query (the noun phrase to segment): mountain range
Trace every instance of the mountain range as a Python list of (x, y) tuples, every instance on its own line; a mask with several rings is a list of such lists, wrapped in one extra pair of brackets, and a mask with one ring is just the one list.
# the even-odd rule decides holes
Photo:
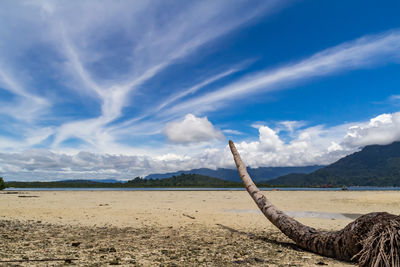
[(268, 181), (269, 184), (287, 186), (331, 186), (335, 187), (348, 186), (400, 186), (400, 142), (395, 142), (388, 145), (370, 145), (365, 147), (360, 151), (347, 156), (330, 165), (326, 166), (308, 174), (295, 173), (287, 175)]
[[(240, 178), (236, 169), (219, 168), (215, 170), (206, 168), (199, 168), (190, 170), (173, 172), (160, 174), (151, 174), (145, 177), (145, 179), (163, 179), (168, 178), (174, 176), (178, 176), (182, 174), (195, 174), (218, 178), (229, 181), (237, 182), (241, 182)], [(323, 167), (316, 165), (315, 166), (297, 167), (270, 167), (248, 168), (247, 169), (249, 173), (256, 182), (266, 181), (285, 175), (292, 173), (310, 173)]]

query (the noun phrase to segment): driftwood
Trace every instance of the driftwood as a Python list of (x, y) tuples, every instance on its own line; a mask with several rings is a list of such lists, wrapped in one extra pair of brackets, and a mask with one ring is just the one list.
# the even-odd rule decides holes
[(279, 230), (292, 240), (300, 247), (306, 250), (322, 255), (346, 261), (358, 262), (359, 266), (395, 266), (400, 267), (400, 216), (395, 215), (384, 212), (379, 212), (369, 213), (360, 217), (346, 226), (344, 229), (337, 231), (321, 231), (305, 225), (290, 217), (273, 205), (259, 190), (250, 177), (233, 142), (229, 140), (229, 145), (232, 153), (240, 176), (248, 192), (260, 209), (270, 222), (276, 226)]

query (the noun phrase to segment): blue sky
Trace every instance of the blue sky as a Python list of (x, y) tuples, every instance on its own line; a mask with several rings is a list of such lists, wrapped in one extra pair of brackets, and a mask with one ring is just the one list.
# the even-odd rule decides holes
[(317, 164), (328, 164), (369, 144), (387, 144), (400, 139), (400, 20), (398, 16), (400, 4), (396, 1), (336, 1), (104, 1), (10, 1), (0, 2), (0, 174), (7, 180), (47, 180), (89, 178), (108, 178), (127, 179), (148, 174), (204, 167), (213, 168), (234, 166), (227, 147), (227, 140), (234, 139), (248, 166), (303, 166)]

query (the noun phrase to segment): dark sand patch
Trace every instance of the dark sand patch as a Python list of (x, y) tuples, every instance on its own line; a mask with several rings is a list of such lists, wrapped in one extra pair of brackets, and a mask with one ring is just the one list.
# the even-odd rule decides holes
[[(285, 237), (277, 230), (260, 231), (245, 231), (221, 225), (210, 227), (195, 223), (180, 227), (146, 227), (138, 228), (96, 227), (48, 224), (36, 221), (0, 220), (0, 261), (24, 260), (23, 262), (7, 263), (0, 263), (0, 266), (94, 266), (116, 265), (131, 266), (314, 266), (323, 263), (333, 266), (351, 265), (328, 258), (323, 257), (301, 250), (291, 241)], [(28, 260), (41, 260), (43, 259), (62, 259), (58, 261), (30, 262)]]

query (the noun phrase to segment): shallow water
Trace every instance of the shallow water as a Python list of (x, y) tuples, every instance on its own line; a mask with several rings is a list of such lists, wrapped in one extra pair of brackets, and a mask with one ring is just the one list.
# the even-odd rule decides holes
[[(362, 216), (362, 214), (352, 213), (330, 213), (326, 212), (304, 211), (284, 211), (285, 213), (291, 217), (296, 218), (310, 218), (331, 219), (356, 219), (361, 216)], [(228, 209), (230, 210), (225, 210), (225, 212), (234, 213), (261, 213), (261, 211), (260, 210), (252, 209)]]

